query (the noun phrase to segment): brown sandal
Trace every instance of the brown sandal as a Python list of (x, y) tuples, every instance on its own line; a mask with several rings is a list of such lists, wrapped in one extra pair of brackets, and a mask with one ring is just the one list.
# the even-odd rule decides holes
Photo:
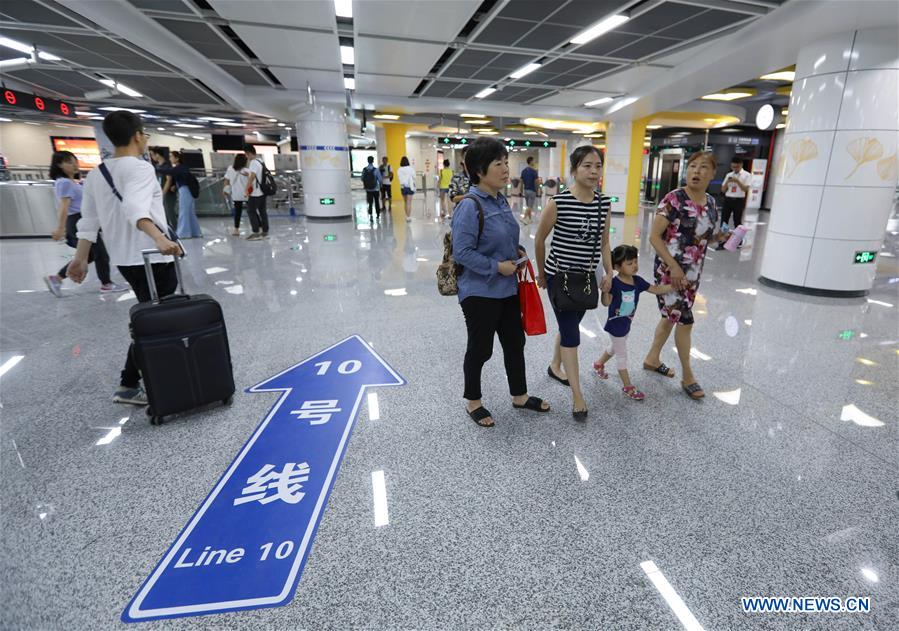
[(643, 365), (643, 369), (651, 372), (655, 372), (667, 377), (672, 378), (675, 376), (675, 372), (663, 363), (656, 367), (650, 365), (644, 362)]
[(691, 399), (698, 400), (704, 398), (705, 394), (702, 388), (698, 383), (694, 382), (694, 383), (687, 385), (682, 383), (682, 388), (688, 395)]

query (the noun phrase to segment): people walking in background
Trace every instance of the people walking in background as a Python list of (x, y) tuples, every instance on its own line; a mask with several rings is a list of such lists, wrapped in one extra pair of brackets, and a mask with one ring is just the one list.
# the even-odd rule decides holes
[(381, 175), (381, 207), (386, 213), (389, 202), (392, 206), (392, 196), (391, 187), (393, 176), (393, 172), (387, 156), (383, 156), (379, 167), (379, 171)]
[(172, 165), (170, 161), (170, 153), (167, 147), (149, 147), (149, 153), (150, 157), (156, 169), (156, 173), (161, 187), (163, 191), (163, 201), (168, 225), (174, 228), (177, 224), (178, 216), (178, 195), (170, 174)]
[[(106, 238), (111, 261), (131, 286), (139, 302), (148, 302), (150, 298), (149, 286), (143, 262), (142, 250), (156, 248), (164, 255), (182, 254), (180, 246), (169, 240), (161, 229), (166, 219), (161, 194), (152, 165), (139, 158), (145, 153), (148, 136), (144, 131), (141, 117), (129, 111), (116, 111), (106, 115), (102, 129), (116, 149), (113, 157), (102, 162), (111, 181), (107, 182), (105, 173), (96, 167), (86, 178), (81, 218), (77, 226), (77, 250), (69, 269), (71, 279), (80, 284), (87, 274), (87, 263), (92, 245), (98, 243), (101, 229)], [(112, 401), (137, 405), (148, 405), (147, 394), (140, 385), (141, 375), (130, 347)], [(172, 294), (177, 289), (177, 276), (170, 256), (155, 255), (151, 258), (153, 275), (160, 298)]]
[(398, 176), (404, 203), (404, 209), (406, 217), (406, 223), (411, 222), (412, 204), (412, 197), (415, 192), (415, 169), (411, 166), (407, 157), (403, 156), (401, 160), (401, 165), (398, 171)]
[(637, 276), (639, 251), (635, 246), (622, 244), (616, 247), (611, 253), (612, 265), (617, 274), (612, 280), (610, 289), (602, 292), (602, 305), (608, 308), (608, 315), (604, 330), (609, 334), (611, 345), (592, 366), (601, 380), (609, 379), (604, 366), (612, 357), (616, 358), (618, 372), (623, 384), (622, 393), (630, 399), (641, 401), (645, 399), (645, 394), (639, 390), (631, 383), (627, 367), (627, 340), (641, 292), (647, 292), (657, 295), (667, 294), (672, 289), (670, 285), (652, 285), (641, 277)]
[[(722, 216), (722, 225), (726, 224), (731, 229), (741, 225), (751, 183), (751, 174), (742, 168), (742, 160), (738, 157), (734, 157), (731, 161), (731, 169), (725, 177), (722, 183), (722, 188), (725, 192), (724, 205)], [(724, 243), (719, 243), (717, 247), (718, 251), (724, 249)], [(731, 218), (734, 219), (731, 225)]]
[(203, 236), (196, 214), (195, 201), (190, 189), (190, 179), (194, 178), (186, 164), (182, 163), (182, 154), (178, 151), (171, 151), (172, 167), (169, 173), (178, 192), (179, 208), (178, 214), (177, 231), (179, 238), (199, 238)]
[[(50, 234), (55, 241), (65, 238), (67, 244), (74, 249), (77, 245), (76, 227), (81, 215), (83, 189), (80, 180), (76, 179), (80, 174), (76, 156), (68, 151), (58, 151), (53, 154), (48, 175), (55, 181), (54, 191), (59, 215), (59, 223), (57, 229)], [(110, 267), (109, 256), (99, 234), (96, 242), (90, 249), (87, 262), (94, 262), (101, 284), (100, 293), (110, 293), (124, 291), (128, 288), (112, 282), (110, 275)], [(51, 293), (57, 297), (61, 297), (61, 285), (67, 274), (70, 263), (66, 263), (57, 273), (45, 277), (45, 281)]]
[(471, 145), (465, 160), (473, 183), (467, 196), (461, 200), (454, 214), (452, 229), (452, 250), (455, 261), (463, 267), (458, 279), (458, 297), (464, 316), (468, 337), (463, 366), (466, 410), (471, 419), (481, 427), (494, 427), (492, 415), (482, 404), (481, 377), (484, 364), (491, 358), (496, 336), (502, 346), (505, 372), (514, 408), (548, 413), (550, 406), (544, 400), (528, 395), (524, 355), (525, 335), (522, 326), (516, 271), (519, 267), (518, 260), (527, 255), (519, 242), (520, 228), (503, 193), (509, 178), (508, 155), (505, 145), (494, 139), (480, 138)]
[(225, 187), (226, 191), (225, 196), (230, 203), (234, 222), (231, 232), (232, 237), (240, 235), (240, 223), (244, 205), (247, 200), (247, 184), (249, 173), (247, 166), (247, 159), (244, 154), (240, 153), (235, 155), (234, 161), (228, 168), (225, 174), (225, 178), (226, 182)]
[(366, 194), (369, 218), (371, 219), (373, 205), (376, 212), (376, 218), (380, 220), (381, 209), (379, 199), (382, 184), (380, 170), (374, 166), (374, 156), (368, 156), (367, 160), (368, 164), (363, 169), (361, 173), (361, 178)]
[[(589, 280), (597, 272), (600, 259), (605, 270), (602, 288), (607, 291), (611, 280), (611, 254), (609, 241), (611, 204), (610, 198), (596, 191), (601, 169), (601, 159), (597, 148), (588, 145), (576, 148), (570, 155), (570, 170), (573, 180), (571, 188), (552, 197), (545, 207), (535, 236), (539, 286), (548, 290), (560, 333), (556, 337), (554, 353), (547, 371), (550, 377), (572, 389), (572, 416), (579, 421), (585, 421), (588, 413), (587, 405), (580, 387), (578, 349), (580, 342), (580, 324), (588, 308), (564, 308), (552, 300), (558, 288), (554, 287), (555, 283), (567, 282), (565, 273), (572, 272), (592, 283), (591, 291), (596, 292), (595, 280)], [(549, 256), (545, 257), (545, 242), (551, 230), (553, 234)]]
[(249, 171), (247, 189), (248, 194), (247, 213), (251, 224), (252, 234), (248, 236), (246, 240), (258, 240), (268, 236), (269, 224), (266, 206), (266, 198), (260, 186), (264, 171), (264, 164), (262, 158), (258, 157), (254, 146), (246, 143), (244, 150), (248, 163)]
[(656, 328), (653, 342), (643, 362), (644, 369), (672, 378), (676, 374), (661, 361), (661, 351), (675, 326), (675, 342), (682, 369), (682, 388), (691, 399), (699, 399), (706, 396), (691, 369), (692, 328), (695, 320), (692, 309), (698, 290), (708, 245), (715, 241), (724, 242), (729, 235), (720, 230), (719, 216), (714, 198), (707, 193), (707, 188), (718, 166), (712, 152), (698, 152), (691, 155), (687, 164), (686, 186), (670, 191), (660, 203), (651, 227), (650, 241), (656, 253), (654, 264), (655, 281), (659, 284), (672, 286), (672, 291), (657, 297), (661, 318)]
[(539, 176), (538, 171), (532, 167), (534, 159), (532, 156), (527, 158), (527, 166), (521, 171), (521, 178), (523, 190), (524, 204), (524, 210), (521, 222), (528, 226), (532, 221), (532, 213), (536, 203), (536, 199)]
[[(468, 192), (471, 185), (468, 175), (465, 160), (468, 146), (464, 146), (461, 151), (461, 159), (458, 170), (455, 173), (451, 181), (448, 194), (454, 208), (459, 203)], [(451, 211), (450, 216), (453, 216)]]
[(453, 170), (450, 166), (450, 161), (446, 159), (443, 162), (443, 167), (440, 171), (439, 178), (440, 204), (440, 209), (439, 214), (442, 222), (448, 214), (448, 194), (450, 185), (454, 176)]

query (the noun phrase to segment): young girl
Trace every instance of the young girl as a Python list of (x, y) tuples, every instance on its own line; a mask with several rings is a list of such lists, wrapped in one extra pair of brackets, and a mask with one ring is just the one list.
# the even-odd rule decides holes
[(612, 266), (618, 273), (612, 281), (610, 290), (602, 292), (601, 300), (603, 305), (608, 307), (608, 319), (604, 329), (610, 334), (611, 346), (592, 366), (601, 379), (609, 379), (604, 365), (613, 357), (617, 357), (618, 371), (623, 383), (622, 392), (629, 398), (640, 401), (644, 400), (645, 394), (637, 389), (630, 381), (627, 366), (627, 338), (639, 299), (639, 294), (645, 291), (657, 295), (664, 295), (671, 291), (671, 285), (650, 285), (644, 278), (635, 275), (638, 270), (638, 249), (630, 245), (619, 245), (611, 252)]
[(240, 232), (240, 223), (244, 205), (247, 201), (247, 196), (246, 192), (249, 173), (246, 155), (238, 152), (235, 156), (233, 163), (228, 169), (225, 174), (225, 180), (224, 193), (227, 201), (229, 197), (232, 205), (232, 211), (234, 222), (234, 226), (231, 231), (231, 236), (239, 236)]

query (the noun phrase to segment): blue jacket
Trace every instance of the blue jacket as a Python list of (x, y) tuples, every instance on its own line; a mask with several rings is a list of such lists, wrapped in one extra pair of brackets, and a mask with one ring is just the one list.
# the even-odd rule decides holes
[(363, 172), (369, 169), (373, 169), (375, 175), (376, 183), (375, 187), (370, 189), (366, 188), (365, 190), (370, 192), (373, 191), (380, 191), (382, 183), (382, 177), (379, 169), (372, 164), (369, 164), (364, 167)]
[(462, 274), (458, 277), (458, 297), (460, 302), (470, 296), (502, 299), (516, 295), (518, 290), (516, 275), (504, 276), (498, 272), (498, 262), (509, 260), (513, 261), (519, 258), (518, 250), (525, 250), (519, 243), (520, 227), (505, 197), (500, 193), (493, 198), (473, 184), (467, 193), (477, 196), (481, 203), (484, 213), (484, 229), (478, 240), (479, 219), (477, 206), (473, 200), (463, 199), (454, 210), (452, 224), (453, 257), (455, 261), (463, 266)]

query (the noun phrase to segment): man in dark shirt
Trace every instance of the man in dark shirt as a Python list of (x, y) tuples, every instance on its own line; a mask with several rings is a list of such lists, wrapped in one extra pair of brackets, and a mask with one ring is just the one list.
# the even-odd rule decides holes
[(525, 208), (522, 218), (522, 222), (526, 225), (532, 223), (532, 212), (536, 201), (538, 178), (538, 172), (532, 165), (534, 157), (527, 157), (527, 166), (521, 171), (521, 178), (523, 187), (524, 203)]

